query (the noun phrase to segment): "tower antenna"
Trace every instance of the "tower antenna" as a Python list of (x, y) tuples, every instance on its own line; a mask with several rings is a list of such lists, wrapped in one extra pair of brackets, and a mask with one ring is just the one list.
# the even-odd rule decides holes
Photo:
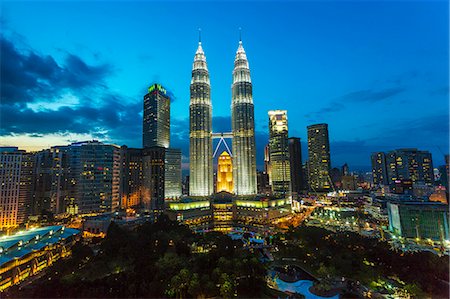
[(201, 28), (198, 28), (199, 34), (199, 43), (201, 43)]
[(239, 41), (242, 42), (242, 29), (243, 28), (239, 27)]

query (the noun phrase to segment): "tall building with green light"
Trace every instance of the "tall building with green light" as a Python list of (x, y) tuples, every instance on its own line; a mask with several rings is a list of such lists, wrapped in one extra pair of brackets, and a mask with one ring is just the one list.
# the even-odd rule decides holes
[(153, 84), (148, 89), (148, 93), (144, 96), (143, 119), (143, 148), (156, 146), (167, 148), (170, 146), (170, 99), (165, 88), (159, 84)]

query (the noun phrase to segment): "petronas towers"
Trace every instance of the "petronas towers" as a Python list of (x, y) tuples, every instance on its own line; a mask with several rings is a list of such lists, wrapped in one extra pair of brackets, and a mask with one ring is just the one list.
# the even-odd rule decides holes
[[(234, 193), (239, 196), (253, 195), (257, 194), (255, 141), (254, 130), (254, 108), (252, 96), (252, 86), (248, 61), (241, 40), (236, 53), (234, 64), (232, 90), (232, 131), (233, 171)], [(190, 192), (190, 196), (209, 196), (214, 193), (213, 180), (213, 158), (212, 135), (212, 111), (209, 74), (205, 55), (200, 41), (194, 59), (190, 89)]]

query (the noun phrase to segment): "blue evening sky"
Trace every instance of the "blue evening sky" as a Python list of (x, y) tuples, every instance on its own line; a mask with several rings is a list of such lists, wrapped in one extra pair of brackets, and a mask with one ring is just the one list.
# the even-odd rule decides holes
[(301, 137), (305, 161), (307, 152), (306, 126), (315, 123), (329, 123), (332, 166), (340, 166), (347, 162), (351, 169), (366, 169), (370, 164), (370, 153), (405, 147), (414, 147), (432, 152), (435, 166), (443, 164), (443, 155), (449, 151), (449, 23), (447, 1), (266, 1), (228, 2), (76, 1), (1, 1), (1, 18), (1, 145), (14, 145), (31, 150), (93, 138), (110, 143), (138, 147), (142, 146), (142, 99), (148, 86), (155, 82), (162, 83), (171, 93), (172, 147), (182, 147), (185, 164), (189, 153), (188, 117), (189, 113), (189, 88), (192, 64), (198, 40), (198, 28), (202, 27), (202, 44), (206, 54), (210, 74), (215, 131), (230, 131), (231, 75), (241, 27), (244, 46), (250, 63), (255, 109), (258, 166), (262, 164), (263, 150), (268, 138), (268, 109), (288, 109), (289, 136)]

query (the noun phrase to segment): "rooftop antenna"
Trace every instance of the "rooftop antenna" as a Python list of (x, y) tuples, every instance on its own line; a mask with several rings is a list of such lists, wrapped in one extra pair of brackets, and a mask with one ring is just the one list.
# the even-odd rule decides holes
[(198, 28), (199, 34), (199, 43), (201, 43), (201, 28)]

